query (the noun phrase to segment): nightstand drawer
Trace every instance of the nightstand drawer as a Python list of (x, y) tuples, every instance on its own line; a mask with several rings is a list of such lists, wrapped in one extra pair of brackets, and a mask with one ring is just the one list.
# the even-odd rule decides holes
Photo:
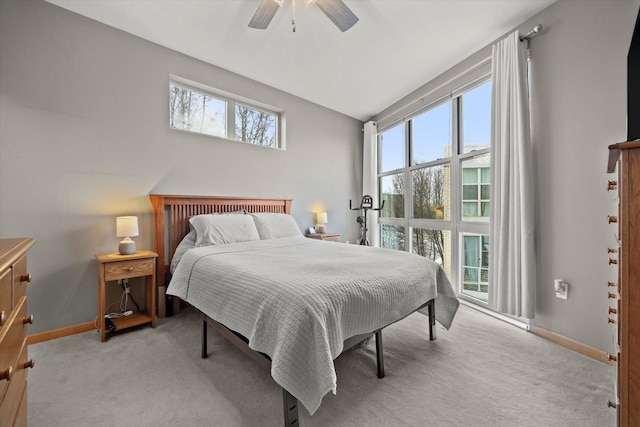
[(154, 268), (155, 258), (150, 259), (140, 260), (123, 261), (115, 263), (104, 263), (104, 275), (106, 281), (134, 277), (145, 276), (153, 274)]

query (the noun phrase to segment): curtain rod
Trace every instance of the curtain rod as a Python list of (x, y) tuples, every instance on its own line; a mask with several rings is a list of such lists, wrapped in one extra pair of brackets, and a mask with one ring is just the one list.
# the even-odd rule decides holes
[(536, 24), (533, 29), (524, 35), (519, 37), (521, 41), (533, 39), (537, 35), (542, 31), (543, 27), (544, 26), (540, 24)]

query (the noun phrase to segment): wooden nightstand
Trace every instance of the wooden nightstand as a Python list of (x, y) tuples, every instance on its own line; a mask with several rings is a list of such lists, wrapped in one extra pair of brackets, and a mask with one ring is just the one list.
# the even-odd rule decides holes
[(128, 328), (148, 323), (155, 328), (156, 308), (156, 264), (157, 254), (150, 251), (138, 251), (131, 255), (121, 255), (117, 253), (99, 254), (95, 256), (99, 260), (98, 277), (98, 327), (101, 331), (101, 341), (105, 341), (107, 332), (105, 327), (106, 283), (112, 281), (116, 282), (122, 279), (126, 279), (142, 277), (144, 281), (144, 287), (145, 303), (141, 310), (128, 316), (111, 319), (118, 331)]
[(313, 234), (306, 234), (306, 237), (316, 239), (328, 241), (341, 242), (341, 234), (335, 233), (317, 233)]

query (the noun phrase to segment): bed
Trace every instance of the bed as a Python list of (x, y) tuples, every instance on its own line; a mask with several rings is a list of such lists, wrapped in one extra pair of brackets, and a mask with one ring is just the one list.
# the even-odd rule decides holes
[[(405, 252), (328, 242), (305, 238), (290, 214), (292, 199), (267, 199), (224, 197), (150, 195), (154, 211), (155, 246), (161, 270), (168, 279), (159, 282), (159, 295), (171, 295), (190, 304), (202, 313), (202, 358), (208, 355), (206, 344), (207, 326), (211, 325), (260, 364), (269, 367), (272, 377), (283, 388), (284, 425), (298, 425), (298, 401), (312, 414), (318, 409), (324, 395), (331, 391), (335, 393), (337, 381), (333, 361), (344, 350), (375, 334), (378, 376), (384, 377), (382, 329), (416, 311), (424, 312), (428, 317), (429, 338), (434, 341), (436, 318), (446, 329), (450, 326), (458, 306), (454, 291), (439, 265)], [(159, 314), (166, 313), (163, 297), (159, 299)]]

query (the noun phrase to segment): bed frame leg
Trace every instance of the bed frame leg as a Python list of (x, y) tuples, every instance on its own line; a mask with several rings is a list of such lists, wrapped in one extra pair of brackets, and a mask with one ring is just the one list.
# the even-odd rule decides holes
[(208, 327), (206, 318), (204, 314), (202, 316), (202, 326), (201, 331), (202, 329), (201, 342), (201, 358), (206, 359), (208, 356), (207, 333), (207, 327)]
[(383, 348), (382, 339), (382, 329), (375, 331), (376, 348), (377, 364), (378, 378), (384, 378), (385, 375), (384, 370)]
[(429, 329), (429, 335), (430, 341), (432, 341), (436, 340), (436, 329), (435, 306), (435, 300), (431, 299), (428, 303), (428, 307)]
[(298, 408), (298, 402), (296, 398), (283, 388), (284, 422), (284, 427), (299, 427)]

